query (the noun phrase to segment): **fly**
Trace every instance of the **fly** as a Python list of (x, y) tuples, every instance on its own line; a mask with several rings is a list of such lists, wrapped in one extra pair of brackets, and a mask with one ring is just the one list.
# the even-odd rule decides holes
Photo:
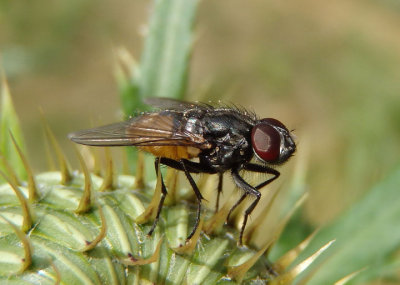
[[(259, 190), (279, 177), (280, 173), (274, 167), (285, 162), (292, 156), (296, 149), (294, 139), (289, 130), (278, 120), (271, 118), (258, 119), (254, 114), (236, 108), (216, 107), (203, 103), (192, 103), (163, 98), (149, 98), (144, 102), (160, 110), (151, 112), (146, 112), (125, 121), (69, 134), (69, 138), (76, 143), (93, 146), (134, 146), (155, 156), (155, 168), (158, 175), (159, 164), (183, 171), (191, 186), (197, 199), (197, 214), (195, 224), (187, 240), (193, 236), (199, 224), (203, 197), (192, 176), (193, 173), (219, 174), (219, 178), (216, 208), (218, 210), (220, 195), (222, 191), (222, 174), (229, 171), (237, 187), (243, 190), (243, 194), (230, 210), (228, 217), (243, 201), (247, 196), (251, 196), (255, 199), (245, 211), (239, 237), (239, 244), (242, 245), (243, 234), (249, 217), (261, 198)], [(253, 186), (246, 182), (238, 172), (245, 171), (270, 174), (272, 177), (257, 185)], [(150, 236), (156, 227), (167, 192), (162, 178), (161, 189), (162, 193), (158, 207), (157, 214), (149, 233)], [(256, 162), (251, 162), (254, 157)]]

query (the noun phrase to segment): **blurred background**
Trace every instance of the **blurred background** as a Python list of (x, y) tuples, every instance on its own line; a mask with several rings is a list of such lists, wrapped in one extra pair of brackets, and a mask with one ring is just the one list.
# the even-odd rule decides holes
[[(370, 0), (336, 1), (301, 0), (296, 1), (258, 0), (247, 1), (235, 0), (204, 1), (200, 3), (196, 27), (196, 40), (193, 51), (187, 99), (218, 100), (235, 103), (254, 110), (261, 117), (276, 117), (296, 132), (298, 143), (298, 156), (306, 160), (305, 186), (311, 194), (306, 203), (305, 214), (314, 225), (325, 223), (346, 209), (376, 182), (385, 176), (399, 163), (400, 143), (400, 3), (393, 0), (374, 1)], [(138, 0), (91, 1), (85, 0), (53, 1), (22, 1), (0, 0), (0, 64), (8, 78), (16, 109), (21, 119), (30, 158), (36, 171), (46, 170), (40, 107), (67, 153), (74, 152), (66, 136), (71, 131), (120, 120), (121, 116), (117, 85), (114, 78), (115, 50), (123, 45), (139, 61), (152, 1)], [(288, 164), (295, 164), (296, 157)]]

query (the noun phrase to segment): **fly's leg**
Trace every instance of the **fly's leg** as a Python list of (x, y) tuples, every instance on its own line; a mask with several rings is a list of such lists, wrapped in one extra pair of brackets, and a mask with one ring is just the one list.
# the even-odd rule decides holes
[(248, 217), (252, 212), (257, 205), (261, 197), (261, 192), (257, 191), (279, 177), (280, 173), (274, 169), (270, 168), (271, 167), (255, 164), (250, 164), (250, 163), (243, 166), (243, 169), (250, 171), (262, 173), (269, 173), (275, 176), (267, 180), (254, 187), (247, 183), (239, 174), (239, 169), (232, 169), (231, 173), (234, 181), (239, 188), (243, 189), (245, 193), (242, 196), (234, 206), (235, 208), (243, 201), (246, 196), (250, 195), (256, 198), (245, 211), (242, 226), (240, 231), (239, 240), (240, 247), (243, 243), (243, 236), (245, 228), (247, 223)]
[(216, 206), (215, 213), (217, 213), (219, 208), (220, 195), (222, 191), (223, 179), (223, 174), (221, 173), (219, 173), (219, 178), (217, 192)]
[(152, 226), (148, 234), (150, 237), (154, 231), (157, 224), (158, 223), (161, 211), (162, 208), (167, 194), (167, 190), (165, 185), (163, 179), (161, 171), (158, 173), (159, 170), (160, 158), (157, 157), (155, 160), (155, 168), (157, 177), (159, 175), (161, 176), (161, 196), (160, 201), (158, 207), (156, 216)]
[(230, 217), (232, 213), (243, 201), (246, 197), (248, 193), (246, 191), (240, 198), (231, 208), (226, 219), (226, 224), (230, 218)]
[(251, 195), (255, 197), (255, 199), (247, 209), (245, 210), (244, 217), (239, 237), (239, 246), (242, 246), (243, 242), (243, 234), (247, 223), (248, 217), (252, 212), (258, 203), (261, 197), (261, 193), (254, 187), (248, 184), (239, 174), (237, 169), (233, 169), (231, 173), (234, 181), (239, 188), (244, 189), (245, 193), (242, 197), (244, 196)]
[(198, 162), (194, 162), (189, 160), (183, 159), (182, 160), (178, 161), (171, 159), (162, 157), (161, 159), (160, 157), (160, 163), (172, 168), (182, 171), (184, 171), (184, 169), (181, 161), (184, 161), (185, 166), (186, 170), (190, 173), (202, 173), (215, 174), (216, 172), (208, 166), (200, 163)]
[(255, 200), (250, 205), (244, 212), (243, 224), (240, 230), (239, 239), (239, 246), (243, 246), (243, 236), (244, 230), (246, 227), (248, 217), (257, 205), (260, 200), (261, 196), (261, 194), (256, 188), (252, 186), (248, 183), (241, 177), (236, 169), (231, 171), (232, 175), (232, 176), (237, 186), (245, 191), (245, 193), (242, 197), (244, 196), (251, 195), (255, 197)]
[[(274, 169), (267, 166), (266, 166), (250, 163), (243, 165), (243, 169), (249, 171), (261, 173), (266, 173), (274, 175), (273, 177), (259, 184), (255, 187), (253, 187), (257, 190), (259, 190), (270, 183), (276, 179), (280, 176), (280, 172)], [(240, 198), (233, 206), (230, 210), (227, 217), (227, 222), (230, 218), (231, 214), (244, 200), (247, 196), (248, 194), (246, 191)]]
[(197, 215), (196, 217), (195, 224), (192, 231), (187, 238), (187, 240), (190, 240), (193, 236), (197, 229), (199, 225), (201, 212), (201, 202), (203, 198), (195, 182), (189, 172), (186, 165), (186, 160), (181, 160), (179, 161), (184, 172), (188, 180), (191, 185), (193, 190), (195, 193), (198, 203)]
[[(192, 238), (198, 227), (200, 221), (201, 209), (201, 202), (203, 198), (197, 186), (190, 173), (203, 173), (216, 174), (215, 170), (204, 164), (183, 159), (178, 161), (167, 158), (160, 158), (159, 162), (165, 165), (170, 167), (184, 172), (192, 188), (195, 193), (198, 203), (197, 215), (194, 227), (187, 239), (188, 240)], [(221, 187), (222, 189), (222, 184)]]
[(255, 187), (258, 190), (267, 185), (276, 179), (280, 176), (280, 172), (270, 167), (262, 165), (252, 163), (248, 163), (243, 166), (243, 169), (248, 171), (262, 173), (266, 173), (271, 174), (274, 176), (273, 177), (261, 183)]

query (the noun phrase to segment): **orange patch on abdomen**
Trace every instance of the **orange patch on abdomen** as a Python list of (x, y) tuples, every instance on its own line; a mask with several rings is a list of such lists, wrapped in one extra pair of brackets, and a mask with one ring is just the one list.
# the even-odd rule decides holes
[(197, 157), (200, 152), (200, 149), (192, 147), (180, 146), (140, 146), (142, 147), (137, 147), (141, 150), (151, 153), (155, 156), (158, 157), (162, 157), (169, 158), (175, 160), (184, 159), (188, 159), (192, 158)]

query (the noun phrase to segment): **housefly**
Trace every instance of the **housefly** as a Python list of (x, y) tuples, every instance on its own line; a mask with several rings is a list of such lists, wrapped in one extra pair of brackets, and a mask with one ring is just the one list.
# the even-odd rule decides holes
[[(155, 156), (155, 168), (157, 173), (161, 164), (183, 171), (191, 186), (197, 199), (197, 214), (195, 224), (188, 238), (193, 236), (199, 224), (203, 197), (192, 176), (193, 173), (219, 174), (219, 179), (216, 209), (218, 209), (219, 197), (222, 190), (222, 174), (229, 171), (237, 187), (243, 190), (242, 196), (232, 207), (229, 214), (249, 195), (255, 199), (245, 211), (239, 237), (240, 246), (248, 218), (258, 203), (261, 197), (260, 189), (279, 177), (280, 173), (274, 167), (285, 162), (292, 156), (296, 149), (294, 139), (289, 130), (278, 120), (271, 118), (258, 119), (253, 113), (237, 108), (212, 106), (204, 103), (192, 103), (163, 98), (149, 98), (144, 102), (158, 109), (157, 111), (145, 112), (126, 121), (86, 130), (79, 131), (69, 135), (70, 139), (76, 143), (93, 146), (134, 146)], [(271, 174), (272, 177), (255, 186), (251, 185), (240, 176), (242, 171)], [(161, 189), (162, 193), (158, 207), (157, 214), (149, 233), (151, 235), (157, 224), (164, 201), (167, 194), (167, 190), (162, 179)]]

